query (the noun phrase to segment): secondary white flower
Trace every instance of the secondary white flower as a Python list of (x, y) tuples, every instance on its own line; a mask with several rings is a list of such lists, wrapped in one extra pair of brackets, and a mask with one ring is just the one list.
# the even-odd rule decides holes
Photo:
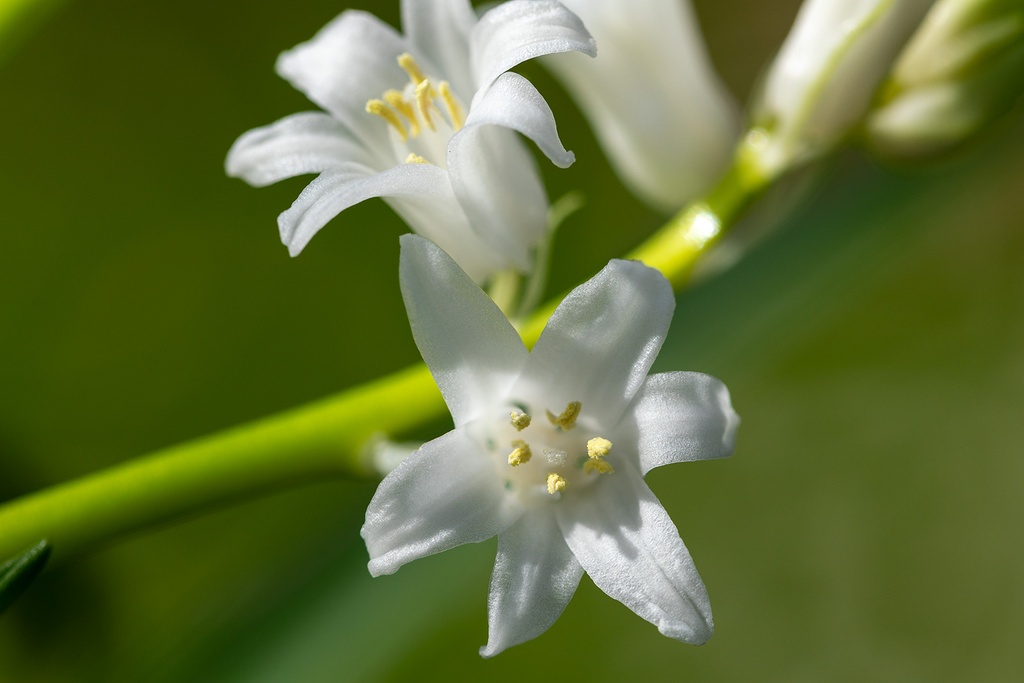
[(925, 15), (933, 0), (806, 0), (800, 10), (793, 28), (769, 71), (757, 120), (767, 135), (758, 154), (763, 165), (772, 173), (831, 149), (863, 117), (878, 87), (903, 45)]
[(660, 208), (673, 211), (711, 185), (727, 165), (739, 134), (738, 109), (712, 69), (692, 8), (687, 0), (563, 0), (564, 4), (581, 17), (601, 48), (597, 59), (591, 60), (575, 54), (557, 55), (544, 60), (574, 96), (624, 182), (640, 197)]
[(541, 634), (556, 620), (573, 594), (584, 571), (605, 591), (672, 638), (699, 645), (711, 636), (713, 625), (707, 593), (687, 550), (661, 504), (643, 481), (643, 474), (660, 465), (730, 455), (738, 422), (724, 384), (707, 375), (682, 372), (647, 375), (668, 329), (674, 305), (673, 293), (662, 274), (637, 262), (613, 261), (591, 280), (573, 291), (556, 310), (531, 354), (502, 313), (439, 247), (409, 234), (402, 237), (401, 282), (415, 340), (452, 413), (455, 430), (422, 446), (383, 480), (369, 506), (362, 532), (370, 554), (369, 571), (374, 575), (391, 574), (409, 561), (463, 544), (498, 536), (498, 553), (489, 593), (489, 641), (480, 653), (487, 657)]
[(510, 0), (477, 18), (468, 0), (403, 0), (402, 7), (403, 36), (370, 14), (346, 10), (309, 41), (279, 56), (277, 72), (327, 112), (303, 112), (244, 134), (230, 150), (226, 164), (228, 173), (260, 186), (301, 174), (319, 174), (278, 219), (282, 240), (295, 256), (329, 220), (348, 207), (372, 197), (383, 197), (415, 230), (445, 248), (477, 282), (501, 268), (530, 269), (531, 249), (545, 237), (547, 200), (533, 161), (515, 131), (531, 138), (556, 166), (567, 167), (575, 158), (560, 144), (551, 110), (532, 83), (507, 70), (530, 58), (573, 49), (594, 55), (594, 43), (576, 16), (554, 0)]

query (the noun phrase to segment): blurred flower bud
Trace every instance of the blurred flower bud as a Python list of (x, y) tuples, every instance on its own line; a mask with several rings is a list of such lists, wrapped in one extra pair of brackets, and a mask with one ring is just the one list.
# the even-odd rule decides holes
[(830, 150), (843, 139), (864, 116), (882, 80), (889, 71), (895, 58), (927, 12), (933, 0), (806, 0), (798, 13), (794, 26), (770, 69), (754, 119), (756, 129), (747, 147), (767, 173), (776, 174)]
[(689, 0), (563, 0), (563, 4), (579, 16), (597, 43), (597, 59), (566, 54), (548, 57), (543, 60), (568, 89), (591, 124), (600, 143), (623, 182), (640, 198), (661, 209), (673, 211), (712, 185), (727, 167), (739, 134), (739, 112), (711, 65)]
[(1024, 89), (1024, 2), (1020, 0), (939, 0), (901, 54), (866, 124), (867, 143), (880, 155), (899, 160), (920, 160), (938, 156), (956, 147), (1009, 109)]

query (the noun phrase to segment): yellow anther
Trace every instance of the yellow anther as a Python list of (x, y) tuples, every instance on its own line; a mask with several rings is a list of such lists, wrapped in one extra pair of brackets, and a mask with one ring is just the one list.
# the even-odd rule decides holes
[(511, 423), (517, 431), (522, 431), (530, 425), (532, 420), (528, 414), (516, 411), (511, 411), (510, 416)]
[(399, 65), (409, 76), (412, 82), (415, 86), (419, 86), (421, 82), (425, 81), (426, 77), (411, 54), (407, 53), (402, 53), (397, 59)]
[(528, 444), (522, 440), (516, 440), (511, 443), (514, 449), (508, 456), (508, 464), (514, 467), (527, 462), (531, 459), (532, 453)]
[(609, 440), (601, 437), (597, 437), (590, 439), (587, 443), (587, 450), (588, 456), (592, 459), (602, 458), (610, 452), (612, 444)]
[(406, 119), (411, 137), (417, 137), (420, 133), (420, 129), (414, 108), (409, 102), (405, 100), (401, 92), (392, 89), (385, 92), (383, 96), (386, 103)]
[(549, 409), (547, 412), (547, 417), (552, 424), (566, 431), (570, 430), (575, 427), (576, 422), (581, 410), (581, 402), (577, 401), (573, 401), (568, 403), (565, 409), (561, 414), (556, 416)]
[(464, 115), (461, 107), (459, 103), (451, 89), (449, 82), (445, 81), (441, 81), (438, 86), (440, 96), (447, 110), (452, 127), (456, 132), (464, 125)]
[(409, 153), (404, 162), (408, 164), (414, 163), (421, 164), (429, 164), (429, 161), (423, 157), (417, 154), (413, 153)]
[(433, 105), (432, 99), (435, 94), (429, 80), (424, 80), (416, 86), (415, 93), (416, 101), (418, 110), (423, 119), (426, 126), (432, 131), (437, 130), (430, 115), (430, 109)]
[(568, 484), (565, 478), (555, 473), (549, 473), (546, 480), (548, 493), (552, 495), (558, 492), (564, 491), (567, 487)]
[(613, 467), (605, 460), (599, 458), (596, 458), (585, 461), (583, 467), (585, 473), (596, 472), (599, 474), (610, 474), (614, 473)]
[(372, 99), (367, 102), (365, 109), (368, 113), (376, 115), (381, 117), (395, 128), (403, 141), (406, 141), (408, 137), (404, 126), (398, 116), (383, 100), (377, 99)]

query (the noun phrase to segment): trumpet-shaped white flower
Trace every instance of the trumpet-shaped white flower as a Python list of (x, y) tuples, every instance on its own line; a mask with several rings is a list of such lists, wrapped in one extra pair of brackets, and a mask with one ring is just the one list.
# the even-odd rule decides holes
[(301, 174), (319, 174), (278, 219), (282, 240), (295, 256), (328, 221), (348, 207), (372, 197), (382, 197), (416, 231), (443, 246), (477, 282), (502, 268), (530, 269), (531, 249), (545, 238), (547, 199), (532, 159), (515, 132), (531, 138), (556, 166), (567, 167), (575, 158), (561, 145), (551, 110), (532, 83), (507, 70), (530, 58), (574, 49), (593, 55), (595, 45), (577, 17), (555, 0), (510, 0), (477, 18), (468, 0), (403, 0), (402, 7), (403, 36), (367, 12), (345, 11), (310, 40), (279, 56), (276, 71), (327, 112), (298, 113), (238, 138), (227, 157), (227, 172), (259, 187)]
[(615, 261), (564, 299), (531, 353), (501, 312), (439, 247), (409, 234), (402, 237), (401, 282), (414, 336), (454, 418), (455, 430), (422, 446), (384, 479), (370, 503), (363, 528), (373, 576), (393, 573), (407, 562), (466, 543), (498, 536), (498, 552), (489, 593), (489, 641), (480, 653), (487, 657), (541, 634), (557, 619), (573, 594), (584, 571), (605, 591), (671, 637), (699, 645), (711, 636), (713, 625), (707, 593), (687, 550), (661, 504), (643, 481), (643, 474), (660, 465), (730, 455), (738, 422), (724, 384), (707, 375), (683, 372), (647, 375), (668, 329), (674, 305), (672, 292), (663, 275), (637, 262)]
[(762, 164), (771, 172), (778, 172), (794, 164), (829, 150), (863, 118), (879, 85), (906, 41), (925, 15), (934, 0), (806, 0), (800, 10), (793, 28), (769, 71), (757, 120), (768, 135), (758, 151)]
[(659, 208), (674, 210), (710, 186), (725, 169), (739, 134), (739, 110), (713, 71), (697, 22), (688, 0), (563, 0), (564, 4), (581, 17), (601, 48), (597, 59), (590, 60), (574, 54), (552, 56), (544, 60), (573, 95), (594, 128), (599, 141), (625, 183), (640, 197)]

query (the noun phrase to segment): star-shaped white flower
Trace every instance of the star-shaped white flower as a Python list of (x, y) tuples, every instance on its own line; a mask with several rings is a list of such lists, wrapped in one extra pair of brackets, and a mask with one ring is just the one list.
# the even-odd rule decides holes
[(490, 587), (488, 644), (480, 651), (486, 657), (541, 634), (559, 617), (585, 570), (599, 587), (671, 637), (695, 644), (706, 642), (713, 629), (708, 595), (686, 548), (661, 504), (642, 480), (648, 470), (664, 464), (730, 455), (738, 422), (724, 384), (707, 375), (684, 372), (647, 375), (666, 335), (674, 306), (673, 293), (662, 274), (637, 262), (614, 261), (588, 282), (573, 291), (557, 309), (531, 353), (502, 313), (444, 252), (426, 240), (410, 235), (402, 237), (401, 282), (415, 340), (453, 415), (455, 430), (422, 446), (383, 480), (368, 508), (362, 533), (368, 548), (372, 575), (391, 574), (409, 561), (467, 543), (498, 536), (498, 555)]
[(558, 167), (570, 166), (575, 157), (561, 145), (551, 111), (541, 95), (525, 78), (507, 71), (527, 59), (573, 49), (594, 55), (594, 43), (578, 18), (555, 0), (510, 0), (477, 17), (468, 0), (402, 0), (403, 35), (370, 14), (346, 10), (308, 42), (280, 55), (276, 71), (327, 112), (302, 112), (242, 135), (227, 155), (227, 172), (259, 187), (301, 174), (319, 173), (278, 221), (282, 240), (296, 256), (316, 233), (339, 212), (371, 197), (383, 197), (414, 230), (441, 245), (477, 282), (506, 267), (529, 271), (532, 249), (545, 238), (547, 199), (533, 160), (515, 132), (528, 136)]

